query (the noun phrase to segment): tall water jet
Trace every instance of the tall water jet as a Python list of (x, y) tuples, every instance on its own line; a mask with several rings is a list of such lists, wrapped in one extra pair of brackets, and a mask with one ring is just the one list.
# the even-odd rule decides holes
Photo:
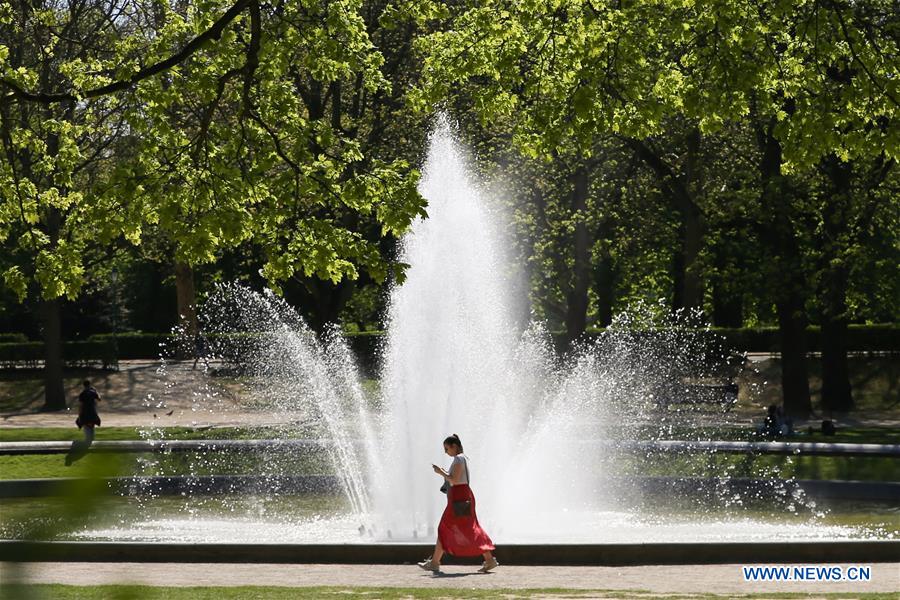
[(382, 447), (373, 463), (374, 519), (393, 532), (393, 538), (419, 537), (430, 532), (443, 507), (443, 497), (435, 492), (441, 481), (432, 474), (429, 463), (446, 463), (440, 442), (451, 433), (459, 434), (471, 459), (472, 479), (483, 522), (497, 539), (565, 538), (583, 530), (588, 523), (607, 519), (619, 479), (609, 477), (608, 467), (621, 459), (615, 442), (634, 435), (654, 397), (678, 395), (687, 375), (698, 375), (702, 363), (700, 338), (677, 327), (676, 319), (660, 334), (634, 334), (635, 325), (648, 329), (645, 309), (621, 316), (594, 344), (575, 348), (565, 361), (558, 360), (542, 323), (533, 323), (523, 332), (513, 316), (523, 313), (513, 300), (510, 267), (496, 214), (478, 182), (472, 180), (466, 156), (446, 119), (440, 118), (431, 137), (420, 190), (428, 202), (428, 218), (416, 221), (402, 243), (401, 260), (409, 265), (406, 281), (392, 290), (382, 379), (383, 411)]
[(382, 384), (385, 442), (372, 486), (379, 520), (401, 537), (424, 535), (438, 520), (444, 498), (435, 492), (440, 484), (428, 465), (447, 462), (440, 443), (450, 432), (459, 434), (471, 459), (473, 482), (484, 522), (501, 534), (511, 534), (523, 522), (538, 516), (535, 507), (575, 508), (594, 493), (601, 468), (598, 460), (583, 461), (575, 430), (589, 419), (596, 437), (602, 427), (601, 385), (589, 355), (574, 359), (574, 366), (564, 372), (557, 369), (546, 336), (537, 324), (525, 333), (517, 328), (509, 267), (497, 222), (481, 186), (470, 178), (466, 157), (446, 120), (440, 119), (431, 138), (420, 191), (428, 201), (428, 218), (416, 221), (402, 243), (401, 260), (409, 265), (405, 282), (391, 292)]
[[(401, 260), (409, 265), (404, 284), (395, 287), (391, 293), (382, 383), (385, 434), (382, 465), (373, 484), (378, 508), (387, 525), (402, 536), (424, 533), (423, 526), (436, 523), (442, 498), (436, 491), (440, 484), (428, 465), (443, 462), (441, 441), (453, 431), (459, 434), (473, 460), (474, 479), (485, 484), (508, 461), (516, 418), (522, 415), (512, 395), (510, 365), (517, 339), (507, 285), (505, 266), (497, 231), (480, 188), (469, 178), (466, 157), (454, 139), (448, 123), (442, 118), (431, 137), (420, 190), (428, 202), (428, 218), (417, 220), (402, 241)], [(478, 501), (490, 503), (492, 497), (482, 484)]]

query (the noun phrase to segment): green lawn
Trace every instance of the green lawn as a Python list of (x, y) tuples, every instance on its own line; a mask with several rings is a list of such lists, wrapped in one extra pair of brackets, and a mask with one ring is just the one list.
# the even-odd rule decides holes
[[(260, 429), (231, 427), (213, 427), (201, 428), (179, 427), (168, 427), (155, 430), (154, 439), (159, 438), (184, 440), (211, 439), (257, 439), (266, 435)], [(82, 439), (83, 435), (75, 426), (66, 428), (54, 427), (8, 428), (0, 429), (0, 442), (39, 441), (64, 441)], [(95, 429), (96, 440), (116, 441), (121, 440), (138, 440), (144, 438), (144, 430), (136, 427), (101, 427)], [(273, 435), (270, 430), (267, 435)]]
[[(114, 456), (119, 475), (175, 475), (192, 473), (198, 475), (233, 474), (301, 474), (330, 472), (330, 466), (324, 451), (309, 451), (301, 453), (286, 453), (279, 451), (268, 456), (264, 453), (255, 454), (243, 452), (195, 452), (164, 454), (89, 454), (69, 467), (64, 464), (64, 455), (38, 455), (0, 456), (0, 479), (71, 477), (82, 477), (94, 473), (101, 456), (107, 457)], [(154, 439), (202, 440), (209, 439), (256, 439), (274, 436), (274, 431), (249, 428), (223, 427), (202, 429), (181, 427), (160, 429)], [(82, 439), (82, 434), (74, 428), (12, 428), (0, 430), (0, 441), (72, 441)], [(140, 428), (122, 427), (101, 427), (96, 430), (96, 441), (140, 440), (143, 436)]]
[(0, 456), (0, 479), (19, 479), (69, 477), (86, 477), (95, 475), (99, 472), (109, 473), (109, 476), (130, 475), (135, 471), (135, 461), (140, 455), (89, 454), (69, 467), (64, 464), (65, 455), (40, 455)]
[(168, 476), (191, 474), (198, 475), (272, 475), (329, 474), (332, 470), (325, 450), (310, 450), (305, 452), (289, 453), (278, 451), (252, 453), (248, 452), (198, 452), (142, 454), (128, 454), (90, 453), (70, 466), (65, 466), (63, 454), (43, 455), (0, 456), (0, 479), (46, 478), (63, 477), (82, 477), (95, 474), (99, 463), (113, 461), (117, 475)]
[[(725, 426), (705, 427), (674, 426), (666, 428), (664, 432), (645, 427), (637, 429), (634, 436), (641, 439), (702, 440), (757, 441), (767, 441), (756, 438), (754, 430), (748, 427)], [(828, 443), (855, 443), (896, 444), (900, 438), (900, 429), (884, 427), (855, 427), (851, 428), (839, 427), (834, 436), (824, 436), (819, 429), (814, 429), (811, 433), (806, 430), (800, 430), (793, 437), (776, 440), (778, 441)]]
[[(165, 454), (90, 454), (68, 467), (64, 465), (64, 455), (0, 456), (0, 479), (83, 477), (97, 472), (98, 461), (114, 461), (118, 475), (227, 475), (329, 474), (332, 470), (325, 451), (308, 451), (294, 454), (276, 453), (257, 455), (233, 452), (210, 453), (192, 452)], [(607, 473), (620, 475), (706, 477), (717, 476), (760, 478), (834, 479), (877, 481), (900, 481), (900, 461), (892, 458), (866, 457), (797, 456), (713, 454), (660, 454), (649, 457), (629, 457), (617, 460), (604, 468)]]
[[(396, 588), (328, 587), (294, 588), (246, 586), (242, 587), (173, 587), (117, 586), (106, 585), (85, 587), (58, 585), (27, 585), (0, 587), (0, 595), (6, 598), (42, 600), (46, 599), (63, 600), (129, 600), (133, 599), (160, 600), (227, 600), (231, 599), (250, 600), (282, 600), (361, 597), (390, 600), (411, 599), (466, 599), (504, 598), (509, 600), (539, 598), (543, 599), (597, 597), (631, 600), (666, 598), (676, 600), (731, 598), (761, 599), (766, 598), (808, 598), (810, 594), (788, 593), (767, 593), (723, 596), (712, 594), (653, 594), (641, 591), (548, 589), (502, 589), (480, 590), (453, 588)], [(815, 594), (816, 598), (831, 599), (894, 600), (897, 594), (857, 593), (850, 594), (832, 593)]]
[(826, 479), (876, 481), (900, 481), (900, 460), (889, 457), (746, 455), (730, 454), (691, 454), (660, 453), (647, 457), (629, 457), (618, 462), (618, 471), (625, 475), (702, 477), (721, 476), (736, 478)]
[[(153, 436), (168, 439), (265, 439), (277, 436), (283, 433), (271, 428), (229, 427), (208, 427), (202, 428), (180, 427), (160, 428)], [(785, 441), (835, 443), (867, 443), (896, 444), (900, 437), (900, 428), (839, 428), (835, 436), (823, 436), (819, 430), (809, 434), (805, 431)], [(727, 440), (750, 441), (754, 440), (751, 429), (731, 426), (715, 427), (675, 427), (665, 432), (661, 439), (697, 440)], [(0, 428), (0, 442), (27, 441), (52, 441), (81, 439), (82, 433), (74, 427), (62, 427)], [(142, 439), (146, 431), (136, 427), (98, 427), (96, 431), (96, 440), (125, 440)], [(647, 427), (634, 432), (637, 437), (656, 438), (660, 433)], [(294, 437), (315, 436), (313, 431), (302, 431), (292, 428), (290, 435)]]
[[(604, 468), (610, 473), (662, 476), (722, 476), (760, 478), (836, 479), (882, 481), (900, 481), (900, 462), (892, 458), (713, 454), (660, 454), (647, 457), (628, 457), (616, 460)], [(123, 475), (174, 475), (191, 473), (199, 475), (232, 474), (320, 474), (332, 471), (325, 451), (306, 451), (301, 453), (250, 454), (237, 452), (152, 454), (124, 454), (115, 456), (116, 469)], [(65, 466), (63, 455), (0, 456), (0, 479), (80, 477), (96, 472), (98, 456), (90, 454), (70, 467)], [(280, 432), (267, 428), (227, 427), (201, 428), (172, 427), (159, 430), (153, 438), (191, 440), (216, 439), (263, 439), (277, 436)], [(798, 441), (871, 443), (894, 443), (900, 436), (896, 429), (849, 428), (841, 430), (833, 437), (824, 437), (819, 434), (798, 436), (792, 439)], [(81, 432), (73, 428), (0, 428), (0, 441), (67, 441), (81, 439)], [(684, 428), (670, 432), (669, 439), (747, 439), (747, 431), (735, 428), (717, 428), (695, 429)], [(96, 440), (142, 440), (142, 430), (131, 427), (99, 427)]]

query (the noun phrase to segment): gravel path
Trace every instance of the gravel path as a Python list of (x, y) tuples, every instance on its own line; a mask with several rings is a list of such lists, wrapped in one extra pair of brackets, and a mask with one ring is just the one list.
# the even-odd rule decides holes
[[(206, 377), (201, 365), (194, 369), (193, 361), (169, 361), (162, 371), (160, 362), (149, 360), (120, 361), (120, 370), (109, 372), (68, 372), (66, 379), (66, 395), (73, 407), (77, 407), (77, 396), (81, 389), (80, 380), (86, 376), (91, 378), (104, 400), (99, 407), (104, 426), (135, 427), (214, 427), (218, 426), (275, 425), (291, 422), (303, 422), (306, 416), (301, 412), (273, 414), (271, 410), (260, 407), (247, 387), (228, 377)], [(0, 412), (0, 428), (31, 427), (72, 427), (76, 415), (72, 410), (52, 413), (38, 412), (43, 400), (42, 388), (32, 380), (30, 393)], [(744, 374), (750, 379), (763, 377), (757, 383), (764, 394), (752, 402), (744, 401), (728, 413), (700, 412), (692, 416), (694, 425), (719, 426), (728, 424), (752, 430), (763, 418), (766, 404), (777, 401), (777, 387), (762, 385), (763, 379), (774, 380), (771, 373), (765, 376), (748, 371)], [(867, 410), (865, 419), (856, 414), (835, 419), (838, 427), (900, 427), (900, 415), (896, 409), (877, 414)], [(19, 379), (0, 380), (0, 396), (21, 397), (23, 384)], [(794, 422), (798, 431), (810, 426), (819, 428), (821, 419)], [(768, 354), (753, 357), (756, 363), (769, 361)], [(220, 364), (212, 364), (213, 369), (221, 368)]]
[(303, 421), (306, 417), (302, 412), (279, 411), (277, 415), (270, 409), (254, 407), (254, 400), (243, 386), (228, 378), (207, 377), (201, 368), (194, 369), (192, 361), (170, 362), (162, 372), (158, 361), (121, 361), (119, 371), (88, 373), (79, 376), (69, 375), (66, 379), (66, 395), (69, 400), (70, 410), (55, 412), (38, 412), (44, 397), (39, 393), (16, 410), (0, 411), (0, 428), (47, 427), (70, 427), (75, 431), (74, 422), (77, 412), (77, 397), (82, 388), (80, 382), (83, 377), (89, 377), (103, 398), (98, 408), (104, 427), (177, 427), (264, 426)]
[(141, 584), (153, 586), (225, 586), (256, 585), (294, 587), (327, 586), (353, 586), (480, 589), (514, 588), (519, 589), (552, 588), (600, 590), (644, 590), (656, 594), (678, 593), (685, 594), (713, 593), (725, 595), (780, 592), (821, 593), (900, 592), (900, 563), (872, 564), (872, 580), (868, 582), (813, 582), (759, 583), (743, 582), (740, 565), (638, 566), (630, 567), (502, 567), (489, 575), (477, 574), (473, 566), (447, 566), (442, 576), (433, 576), (413, 566), (349, 565), (195, 564), (143, 563), (34, 563), (15, 565), (0, 562), (0, 575), (5, 582), (14, 578), (34, 583), (60, 583), (78, 585), (117, 584)]

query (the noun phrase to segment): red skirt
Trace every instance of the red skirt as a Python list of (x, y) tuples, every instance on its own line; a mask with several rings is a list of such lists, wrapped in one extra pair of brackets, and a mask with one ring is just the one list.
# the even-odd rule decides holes
[[(475, 499), (469, 485), (465, 484), (451, 486), (447, 495), (447, 505), (443, 513), (438, 529), (438, 538), (444, 550), (452, 555), (464, 557), (481, 555), (485, 552), (494, 550), (495, 546), (487, 534), (478, 523), (475, 507)], [(471, 501), (471, 514), (466, 516), (457, 516), (453, 509), (453, 502), (466, 501)]]

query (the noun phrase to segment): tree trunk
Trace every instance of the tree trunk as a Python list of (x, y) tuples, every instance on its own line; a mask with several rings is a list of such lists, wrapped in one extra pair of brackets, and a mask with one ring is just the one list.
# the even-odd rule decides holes
[(340, 315), (358, 285), (356, 280), (344, 279), (336, 285), (330, 282), (318, 281), (326, 291), (318, 295), (317, 310), (317, 317), (315, 325), (316, 331), (323, 332), (327, 326), (340, 324)]
[(825, 275), (821, 330), (822, 338), (822, 407), (830, 411), (848, 412), (854, 405), (849, 377), (849, 369), (847, 353), (847, 332), (848, 328), (846, 298), (848, 276), (843, 267), (829, 267)]
[(613, 307), (615, 296), (615, 272), (612, 257), (607, 249), (602, 249), (594, 268), (594, 287), (597, 299), (597, 320), (599, 325), (603, 327), (609, 326), (612, 321)]
[(806, 320), (802, 307), (802, 301), (794, 293), (789, 293), (776, 303), (779, 322), (779, 331), (781, 347), (781, 361), (782, 373), (781, 377), (784, 409), (786, 414), (794, 417), (805, 418), (811, 413), (811, 402), (808, 381), (806, 326)]
[(589, 184), (587, 168), (582, 164), (577, 169), (574, 178), (574, 184), (572, 196), (572, 212), (576, 222), (573, 241), (574, 259), (572, 279), (572, 284), (567, 294), (567, 307), (565, 320), (566, 330), (566, 340), (570, 343), (579, 338), (585, 331), (587, 322), (588, 294), (590, 278), (590, 246), (587, 226), (585, 222), (587, 207), (587, 201)]
[[(45, 352), (44, 377), (45, 381), (45, 401), (43, 411), (65, 410), (66, 406), (64, 375), (61, 305), (61, 297), (42, 301), (42, 311)], [(49, 249), (56, 250), (59, 246), (63, 217), (59, 208), (52, 205), (46, 209), (45, 216), (47, 234), (49, 238)], [(47, 136), (47, 149), (50, 156), (57, 156), (59, 151), (59, 136), (53, 133)], [(70, 103), (65, 112), (64, 120), (71, 121), (72, 115), (72, 107)], [(48, 119), (56, 116), (47, 106), (44, 112)], [(65, 196), (67, 191), (66, 187), (59, 187), (60, 195)], [(30, 160), (26, 159), (26, 170), (31, 172)]]
[(687, 150), (685, 163), (680, 170), (676, 170), (664, 160), (663, 156), (646, 141), (629, 138), (625, 141), (658, 177), (662, 191), (681, 218), (678, 231), (678, 246), (672, 256), (672, 274), (673, 278), (672, 305), (673, 311), (684, 308), (689, 310), (702, 308), (703, 294), (703, 281), (699, 258), (703, 243), (704, 229), (703, 215), (695, 200), (700, 188), (698, 163), (701, 140), (699, 129), (694, 128), (687, 135)]
[(685, 300), (684, 296), (686, 275), (684, 245), (685, 237), (685, 229), (683, 221), (678, 228), (678, 246), (674, 251), (672, 255), (672, 297), (671, 304), (673, 312), (677, 311), (685, 307)]
[(730, 263), (731, 254), (729, 250), (730, 246), (727, 242), (721, 240), (715, 249), (715, 258), (716, 276), (712, 283), (711, 289), (712, 295), (712, 320), (714, 325), (721, 327), (743, 327), (743, 299), (739, 282), (734, 281), (734, 271), (738, 268)]
[[(617, 274), (616, 265), (611, 250), (615, 233), (613, 229), (611, 215), (613, 211), (622, 201), (622, 186), (616, 186), (616, 191), (602, 199), (605, 205), (601, 211), (595, 238), (599, 243), (594, 269), (594, 289), (597, 302), (597, 323), (602, 327), (608, 327), (612, 322), (616, 291), (615, 287)], [(636, 165), (633, 161), (626, 171), (626, 179), (633, 175)]]
[(855, 406), (849, 376), (847, 333), (848, 328), (846, 299), (847, 275), (842, 267), (832, 267), (826, 274), (821, 328), (822, 356), (822, 407), (830, 411), (847, 412)]
[(702, 279), (699, 258), (702, 246), (703, 226), (700, 212), (694, 204), (690, 203), (685, 209), (684, 214), (683, 266), (684, 266), (682, 299), (684, 308), (690, 311), (702, 309), (703, 298)]
[(743, 300), (741, 295), (731, 290), (723, 281), (719, 280), (713, 283), (712, 290), (712, 320), (714, 325), (718, 327), (732, 327), (737, 328), (743, 326)]
[(45, 300), (41, 302), (41, 313), (43, 324), (44, 352), (44, 375), (45, 401), (42, 409), (48, 411), (64, 410), (67, 406), (65, 394), (63, 374), (63, 350), (61, 320), (61, 301), (58, 297), (51, 300)]
[(849, 379), (849, 369), (847, 355), (847, 323), (845, 318), (826, 318), (822, 324), (822, 406), (829, 411), (848, 412), (854, 407), (851, 385)]
[(790, 221), (785, 213), (784, 204), (790, 201), (786, 198), (781, 198), (780, 204), (774, 209), (778, 212), (776, 229), (779, 240), (779, 256), (776, 262), (777, 274), (774, 283), (776, 287), (776, 307), (778, 314), (781, 341), (783, 401), (785, 413), (795, 417), (807, 417), (811, 412), (807, 355), (806, 327), (807, 323), (802, 290), (806, 287), (801, 269), (799, 252)]
[(319, 334), (323, 333), (328, 325), (339, 323), (341, 313), (357, 288), (359, 282), (355, 280), (344, 279), (336, 284), (330, 281), (311, 277), (300, 280), (294, 279), (288, 281), (283, 284), (284, 298), (289, 304), (303, 308), (303, 317), (312, 330)]
[(774, 122), (770, 122), (765, 128), (759, 126), (757, 135), (762, 157), (760, 165), (762, 188), (762, 207), (771, 217), (766, 234), (776, 253), (772, 258), (773, 286), (779, 322), (779, 331), (781, 343), (783, 404), (785, 412), (791, 416), (803, 418), (808, 416), (811, 412), (807, 359), (806, 324), (803, 292), (805, 285), (797, 240), (790, 214), (792, 207), (792, 193), (781, 171), (782, 157), (781, 145), (773, 135)]
[(198, 326), (196, 308), (196, 298), (194, 272), (190, 266), (181, 262), (176, 262), (174, 268), (176, 285), (177, 305), (179, 324), (184, 334), (192, 339), (198, 333)]
[(682, 217), (682, 222), (679, 227), (679, 248), (674, 252), (672, 265), (673, 287), (672, 306), (673, 310), (683, 309), (690, 311), (702, 308), (703, 296), (703, 283), (699, 261), (699, 257), (702, 245), (703, 233), (703, 226), (700, 212), (692, 204), (684, 207), (680, 213)]
[(673, 289), (672, 304), (673, 310), (683, 309), (690, 311), (702, 308), (703, 298), (703, 281), (699, 261), (703, 238), (703, 228), (702, 217), (698, 209), (691, 203), (687, 203), (679, 212), (682, 218), (682, 222), (679, 227), (679, 246), (673, 255), (672, 269), (673, 281)]
[(820, 296), (822, 308), (822, 407), (830, 411), (848, 412), (854, 405), (850, 381), (847, 351), (847, 309), (846, 300), (849, 276), (846, 258), (841, 259), (842, 251), (840, 242), (848, 222), (848, 209), (851, 202), (853, 163), (843, 161), (833, 155), (825, 160), (826, 171), (834, 187), (834, 193), (827, 197), (823, 218), (826, 234), (823, 246), (823, 275)]

